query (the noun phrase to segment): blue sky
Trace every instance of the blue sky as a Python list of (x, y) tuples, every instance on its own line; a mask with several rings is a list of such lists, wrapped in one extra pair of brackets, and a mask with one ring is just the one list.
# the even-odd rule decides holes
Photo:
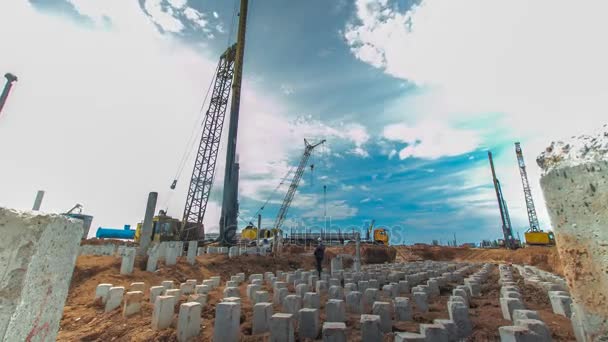
[[(521, 140), (542, 227), (550, 227), (538, 180), (541, 175), (534, 158), (553, 140), (584, 132), (603, 123), (606, 106), (606, 49), (593, 42), (606, 24), (599, 15), (605, 4), (592, 3), (579, 7), (573, 20), (568, 1), (511, 2), (471, 0), (450, 1), (352, 0), (289, 2), (274, 0), (252, 0), (250, 6), (238, 151), (241, 165), (240, 202), (243, 225), (269, 197), (271, 202), (263, 209), (264, 225), (272, 224), (287, 186), (272, 193), (288, 170), (297, 164), (303, 150), (303, 139), (329, 141), (314, 153), (315, 173), (306, 172), (289, 214), (288, 227), (302, 222), (309, 227), (323, 225), (323, 185), (327, 185), (327, 213), (335, 227), (360, 227), (373, 218), (405, 243), (452, 239), (454, 232), (460, 242), (499, 238), (500, 220), (487, 159), (487, 150), (491, 148), (516, 230), (524, 232), (527, 220), (513, 145)], [(0, 205), (28, 209), (38, 189), (48, 190), (43, 210), (64, 211), (79, 201), (95, 219), (93, 226), (116, 227), (137, 222), (142, 216), (147, 191), (159, 191), (159, 207), (166, 207), (173, 216), (181, 217), (193, 154), (187, 160), (175, 192), (168, 189), (183, 152), (194, 144), (188, 138), (202, 116), (198, 111), (218, 59), (230, 40), (235, 2), (215, 0), (154, 0), (93, 2), (85, 0), (16, 0), (0, 5), (0, 37), (9, 49), (0, 64), (0, 71), (12, 71), (21, 77), (0, 122), (0, 151), (7, 162), (0, 175)], [(205, 223), (209, 230), (217, 229), (223, 165), (221, 159)]]

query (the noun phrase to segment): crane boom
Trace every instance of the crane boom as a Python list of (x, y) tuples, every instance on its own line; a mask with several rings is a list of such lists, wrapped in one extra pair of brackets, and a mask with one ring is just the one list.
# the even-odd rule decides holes
[(522, 181), (523, 188), (527, 210), (530, 227), (529, 231), (536, 232), (541, 231), (536, 212), (529, 183), (528, 179), (522, 151), (521, 147), (519, 142), (516, 142), (515, 145), (516, 154), (518, 162), (519, 169)]
[(213, 182), (216, 164), (224, 121), (234, 72), (235, 52), (235, 44), (226, 50), (221, 56), (216, 71), (214, 86), (208, 109), (205, 115), (202, 134), (191, 178), (183, 215), (181, 239), (185, 241), (204, 239), (204, 231), (203, 220)]
[(497, 197), (502, 224), (502, 229), (506, 248), (514, 248), (516, 247), (513, 241), (513, 237), (512, 228), (508, 211), (507, 205), (503, 195), (499, 180), (497, 179), (493, 162), (492, 153), (488, 150), (488, 156), (491, 168), (493, 180), (494, 185)]
[(286, 218), (287, 212), (289, 208), (299, 184), (308, 161), (314, 148), (324, 143), (326, 140), (324, 139), (318, 143), (314, 144), (310, 144), (305, 138), (304, 140), (305, 146), (305, 150), (290, 186), (277, 215), (274, 225), (274, 228), (279, 229)]

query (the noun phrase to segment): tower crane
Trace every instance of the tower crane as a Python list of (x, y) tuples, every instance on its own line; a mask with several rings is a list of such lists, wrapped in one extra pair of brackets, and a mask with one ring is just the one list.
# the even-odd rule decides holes
[(299, 164), (289, 188), (280, 208), (274, 223), (274, 229), (279, 230), (285, 219), (290, 206), (303, 174), (305, 168), (314, 148), (326, 142), (325, 138), (319, 142), (315, 144), (311, 144), (304, 138), (305, 150)]
[(527, 175), (526, 167), (524, 162), (522, 149), (519, 142), (515, 142), (515, 148), (524, 194), (529, 222), (529, 227), (525, 234), (526, 243), (533, 245), (549, 245), (554, 244), (553, 234), (550, 232), (545, 232), (541, 230), (538, 220)]
[(492, 153), (488, 150), (488, 154), (489, 162), (491, 167), (493, 182), (495, 189), (497, 197), (502, 224), (502, 228), (504, 239), (505, 247), (512, 249), (518, 248), (516, 244), (513, 237), (513, 233), (510, 219), (506, 202), (503, 195), (499, 180), (497, 179), (493, 162)]

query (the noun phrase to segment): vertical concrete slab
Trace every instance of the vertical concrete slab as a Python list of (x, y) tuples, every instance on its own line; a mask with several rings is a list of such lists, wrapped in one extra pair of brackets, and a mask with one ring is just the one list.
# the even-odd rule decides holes
[(194, 264), (196, 260), (198, 244), (198, 241), (189, 241), (188, 244), (187, 261), (190, 265), (194, 265)]
[(323, 342), (347, 342), (346, 335), (346, 327), (345, 323), (333, 322), (327, 322), (323, 324), (322, 334)]
[(320, 296), (318, 293), (312, 292), (308, 292), (304, 294), (303, 304), (304, 302), (304, 307), (307, 308), (320, 309)]
[(329, 299), (325, 306), (326, 312), (326, 322), (346, 322), (346, 315), (345, 304), (343, 300)]
[(572, 298), (574, 311), (582, 324), (583, 331), (587, 339), (594, 340), (603, 338), (608, 339), (608, 274), (606, 266), (608, 262), (608, 212), (606, 206), (608, 191), (608, 125), (604, 126), (592, 135), (584, 135), (564, 141), (554, 142), (536, 159), (543, 172), (540, 182), (556, 239), (558, 251)]
[(298, 320), (299, 332), (299, 337), (304, 338), (316, 339), (320, 332), (319, 309), (314, 309), (305, 308), (299, 310)]
[(201, 317), (202, 305), (198, 303), (193, 302), (189, 302), (180, 305), (180, 308), (178, 317), (177, 334), (177, 338), (179, 342), (186, 342), (196, 337), (200, 334), (201, 326)]
[(270, 331), (270, 324), (273, 313), (273, 308), (271, 303), (258, 303), (254, 305), (253, 315), (253, 319), (252, 334), (254, 335), (264, 333)]
[(386, 302), (375, 302), (372, 307), (372, 311), (373, 315), (378, 315), (381, 319), (380, 325), (381, 331), (387, 333), (392, 331), (392, 312), (390, 303)]
[(240, 324), (240, 316), (241, 306), (239, 303), (231, 302), (221, 302), (216, 305), (216, 310), (214, 330), (214, 341), (238, 342), (240, 334), (239, 330)]
[(155, 301), (152, 316), (152, 329), (156, 330), (160, 330), (165, 329), (170, 327), (174, 312), (175, 297), (171, 296), (158, 296)]
[(83, 222), (60, 215), (23, 212), (0, 208), (0, 230), (2, 234), (0, 241), (0, 293), (2, 293), (2, 305), (0, 305), (0, 340), (25, 341), (28, 337), (32, 340), (55, 340), (66, 299), (74, 266), (79, 250), (79, 244), (83, 234)]
[(382, 341), (383, 335), (381, 329), (381, 320), (380, 316), (376, 315), (369, 315), (365, 314), (360, 316), (361, 332), (361, 336), (362, 342), (369, 342)]
[(101, 299), (102, 304), (106, 303), (109, 290), (114, 285), (105, 283), (103, 284), (99, 284), (96, 288), (95, 296), (95, 300), (100, 299)]
[(124, 287), (113, 287), (109, 289), (108, 295), (105, 306), (105, 312), (108, 312), (113, 310), (117, 308), (121, 305), (125, 289)]
[(278, 313), (273, 315), (271, 319), (270, 330), (271, 330), (270, 337), (270, 342), (294, 342), (294, 330), (293, 315), (284, 313)]

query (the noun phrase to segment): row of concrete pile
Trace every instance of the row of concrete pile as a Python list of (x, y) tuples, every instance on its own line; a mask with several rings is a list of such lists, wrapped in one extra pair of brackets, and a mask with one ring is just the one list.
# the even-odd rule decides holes
[(504, 342), (514, 342), (551, 341), (551, 334), (548, 327), (540, 318), (537, 312), (532, 310), (526, 310), (522, 298), (521, 291), (514, 281), (511, 267), (503, 264), (499, 266), (500, 277), (499, 282), (501, 286), (500, 295), (500, 302), (503, 318), (514, 322), (514, 326), (504, 326), (499, 328), (500, 339)]
[[(327, 341), (345, 341), (347, 334), (347, 313), (360, 315), (362, 341), (377, 341), (393, 331), (393, 321), (412, 321), (414, 311), (427, 312), (429, 299), (440, 296), (440, 289), (460, 282), (453, 290), (447, 305), (449, 319), (437, 319), (431, 324), (420, 324), (420, 333), (395, 333), (395, 341), (455, 341), (471, 335), (472, 326), (468, 314), (470, 298), (480, 295), (481, 283), (486, 280), (491, 266), (486, 265), (467, 278), (479, 266), (459, 263), (418, 262), (414, 263), (366, 266), (362, 272), (354, 272), (333, 266), (333, 272), (323, 272), (319, 278), (315, 271), (298, 270), (293, 272), (267, 272), (263, 274), (251, 274), (247, 280), (246, 295), (253, 305), (252, 334), (269, 334), (271, 341), (293, 341), (296, 330), (300, 338), (316, 339), (320, 336)], [(220, 277), (213, 277), (198, 284), (196, 280), (189, 280), (174, 289), (173, 282), (166, 281), (149, 289), (149, 300), (154, 303), (152, 322), (153, 329), (165, 329), (171, 325), (176, 307), (183, 295), (187, 295), (187, 302), (180, 305), (177, 328), (179, 341), (200, 334), (200, 312), (207, 302), (207, 293), (220, 285)], [(215, 328), (216, 340), (227, 341), (238, 341), (240, 334), (241, 301), (239, 288), (245, 281), (245, 273), (230, 276), (223, 289), (223, 301), (216, 306)], [(116, 309), (122, 305), (123, 315), (127, 316), (140, 312), (140, 304), (144, 297), (144, 283), (132, 283), (125, 296), (125, 287), (114, 287), (110, 284), (99, 284), (94, 298), (104, 303), (106, 312)], [(325, 321), (321, 325), (319, 312), (323, 306), (325, 310)], [(280, 312), (273, 314), (273, 305), (280, 307)]]

